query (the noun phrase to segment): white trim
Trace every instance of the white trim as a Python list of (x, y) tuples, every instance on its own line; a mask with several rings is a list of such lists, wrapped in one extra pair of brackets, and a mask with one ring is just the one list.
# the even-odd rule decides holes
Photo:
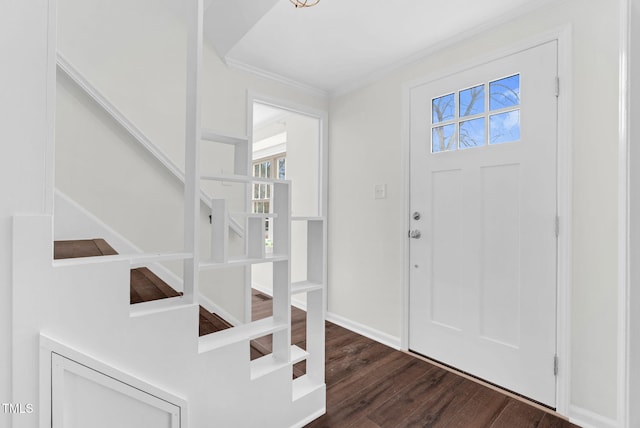
[[(410, 146), (410, 140), (411, 88), (408, 84), (404, 84), (402, 90), (402, 124), (402, 170), (404, 171), (403, 178), (403, 222), (402, 229), (403, 238), (410, 228), (410, 211), (411, 207), (410, 188), (411, 182), (410, 163), (410, 157), (411, 153)], [(402, 273), (402, 315), (401, 350), (409, 351), (410, 297), (410, 243), (409, 239), (404, 239), (402, 253), (403, 266)]]
[[(463, 62), (452, 65), (430, 73), (422, 77), (407, 81), (403, 85), (403, 89), (409, 89), (429, 83), (467, 70), (511, 55), (555, 40), (570, 36), (572, 32), (572, 24), (567, 24), (518, 41)], [(562, 89), (566, 94), (566, 89), (570, 89), (571, 85), (562, 83)], [(571, 79), (572, 78), (565, 70), (561, 78)], [(565, 61), (559, 61), (558, 64), (571, 64), (570, 58)], [(568, 50), (572, 47), (568, 45)]]
[(331, 312), (326, 312), (326, 320), (356, 333), (378, 342), (397, 350), (402, 350), (400, 338), (370, 327)]
[(488, 31), (540, 9), (546, 8), (550, 3), (557, 3), (557, 0), (540, 0), (535, 2), (531, 2), (497, 18), (464, 31), (456, 35), (449, 37), (444, 40), (392, 64), (367, 74), (358, 77), (352, 81), (340, 85), (329, 92), (329, 97), (334, 98), (339, 97), (376, 82), (395, 71), (404, 67), (410, 66), (426, 59), (432, 55), (441, 51), (453, 45), (463, 42)]
[[(404, 200), (403, 230), (408, 230), (410, 206), (410, 182), (411, 174), (409, 166), (410, 152), (410, 93), (412, 88), (516, 53), (552, 41), (558, 41), (558, 73), (561, 83), (561, 93), (558, 99), (558, 156), (557, 209), (562, 225), (558, 243), (557, 294), (557, 353), (561, 366), (556, 381), (556, 404), (557, 412), (564, 415), (568, 414), (570, 399), (570, 331), (571, 309), (571, 267), (572, 193), (572, 120), (571, 110), (573, 81), (572, 66), (572, 26), (565, 25), (463, 63), (432, 73), (427, 76), (403, 84), (402, 136), (403, 140)], [(410, 295), (409, 272), (409, 238), (405, 238), (403, 253), (404, 266), (403, 273), (403, 330), (401, 336), (401, 348), (405, 350), (409, 349), (409, 303)]]
[(61, 52), (57, 53), (57, 61), (58, 69), (63, 72), (87, 94), (140, 144), (159, 161), (177, 178), (184, 182), (184, 173), (159, 147), (152, 143), (150, 139), (132, 122), (104, 95), (86, 78), (82, 74), (78, 69), (71, 64)]
[(617, 414), (618, 426), (625, 428), (629, 426), (630, 420), (630, 383), (629, 379), (630, 367), (630, 283), (630, 239), (629, 235), (630, 227), (630, 175), (630, 157), (629, 153), (630, 141), (629, 125), (630, 121), (629, 103), (630, 95), (629, 67), (630, 41), (630, 15), (631, 5), (629, 0), (619, 0), (619, 101), (618, 182), (618, 315), (617, 378)]
[(571, 405), (569, 408), (570, 422), (571, 422), (583, 428), (617, 428), (619, 427), (615, 420), (608, 418), (575, 405)]
[(57, 87), (56, 62), (57, 40), (57, 0), (50, 0), (47, 5), (48, 9), (47, 54), (47, 61), (46, 102), (46, 136), (45, 134), (46, 143), (44, 169), (45, 169), (44, 184), (44, 196), (45, 194), (43, 214), (53, 215), (54, 207), (55, 159), (55, 137), (57, 104), (56, 99)]
[(187, 428), (188, 412), (188, 403), (185, 398), (156, 386), (140, 377), (123, 372), (108, 364), (75, 348), (63, 344), (59, 341), (42, 333), (39, 338), (40, 342), (40, 368), (39, 372), (40, 392), (40, 426), (50, 426), (50, 417), (52, 409), (52, 377), (55, 373), (52, 362), (52, 355), (56, 354), (60, 356), (114, 380), (130, 386), (138, 390), (155, 397), (167, 403), (171, 403), (180, 409), (179, 426)]
[(295, 80), (270, 71), (265, 70), (226, 56), (224, 61), (229, 68), (249, 73), (268, 80), (308, 93), (312, 95), (321, 97), (328, 98), (329, 92), (323, 89), (304, 83)]
[(629, 0), (629, 34), (627, 50), (627, 71), (628, 87), (627, 100), (628, 176), (628, 231), (629, 240), (628, 244), (627, 265), (629, 275), (626, 290), (627, 299), (626, 306), (626, 357), (627, 394), (626, 399), (626, 425), (622, 428), (636, 428), (640, 426), (640, 366), (640, 264), (630, 262), (638, 259), (640, 252), (640, 223), (638, 216), (640, 209), (640, 124), (630, 118), (638, 118), (640, 114), (640, 55), (640, 0)]
[(558, 76), (560, 80), (560, 93), (558, 98), (557, 141), (558, 146), (557, 169), (557, 207), (561, 228), (557, 244), (558, 257), (557, 276), (557, 311), (556, 320), (557, 326), (556, 333), (557, 353), (559, 361), (559, 370), (556, 382), (556, 411), (561, 414), (568, 415), (571, 393), (571, 293), (573, 281), (572, 276), (572, 233), (573, 216), (572, 211), (573, 165), (572, 161), (573, 147), (572, 104), (573, 100), (572, 27), (568, 25), (557, 32), (558, 50)]

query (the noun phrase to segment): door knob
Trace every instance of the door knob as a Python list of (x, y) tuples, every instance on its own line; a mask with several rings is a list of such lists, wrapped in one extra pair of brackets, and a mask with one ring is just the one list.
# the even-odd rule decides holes
[(415, 239), (419, 239), (421, 236), (421, 231), (416, 229), (412, 230), (410, 230), (408, 236), (411, 238)]

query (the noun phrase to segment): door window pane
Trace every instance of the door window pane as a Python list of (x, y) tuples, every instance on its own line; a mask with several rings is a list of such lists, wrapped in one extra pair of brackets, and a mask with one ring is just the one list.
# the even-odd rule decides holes
[(485, 145), (485, 120), (484, 116), (479, 118), (460, 122), (459, 137), (459, 148), (462, 149), (483, 146)]
[(490, 144), (498, 144), (519, 141), (520, 139), (520, 110), (515, 110), (490, 116)]
[(455, 98), (453, 93), (432, 100), (432, 123), (435, 124), (455, 119), (455, 104), (454, 106)]
[(456, 125), (451, 124), (444, 126), (436, 127), (432, 129), (432, 153), (454, 150), (456, 149), (456, 144), (455, 133)]
[(520, 75), (517, 74), (512, 76), (491, 82), (490, 83), (490, 110), (496, 110), (520, 105)]
[(479, 85), (459, 92), (459, 117), (464, 117), (472, 115), (479, 114), (484, 112), (484, 85)]

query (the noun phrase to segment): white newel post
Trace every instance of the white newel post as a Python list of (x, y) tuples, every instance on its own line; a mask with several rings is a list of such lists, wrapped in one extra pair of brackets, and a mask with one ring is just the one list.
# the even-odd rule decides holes
[(188, 302), (197, 301), (199, 268), (199, 235), (200, 195), (199, 148), (201, 136), (201, 113), (200, 90), (202, 55), (203, 15), (203, 0), (190, 0), (188, 8), (187, 66), (185, 136), (185, 186), (184, 239), (185, 251), (192, 253), (192, 258), (186, 260), (184, 267), (184, 295)]

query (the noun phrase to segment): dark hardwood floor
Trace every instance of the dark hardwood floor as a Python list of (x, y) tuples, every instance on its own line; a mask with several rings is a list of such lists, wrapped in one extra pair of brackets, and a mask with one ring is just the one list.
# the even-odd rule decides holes
[[(326, 322), (326, 356), (327, 414), (306, 426), (310, 428), (393, 428), (409, 427), (510, 428), (570, 428), (576, 426), (544, 410), (423, 360), (407, 353), (395, 350), (330, 322)], [(292, 306), (292, 343), (304, 349), (306, 341), (306, 313)], [(253, 290), (253, 320), (271, 316), (271, 299), (264, 294)], [(270, 352), (271, 346), (270, 337), (257, 339)], [(304, 365), (294, 367), (294, 377), (304, 372)]]
[[(398, 351), (350, 331), (330, 322), (326, 322), (326, 360), (327, 414), (307, 425), (308, 428), (403, 428), (407, 427), (512, 428), (575, 428), (576, 426), (538, 407), (481, 384), (404, 352)], [(132, 270), (131, 303), (180, 295), (175, 290), (163, 283), (147, 268)], [(55, 243), (55, 258), (62, 258), (116, 254), (102, 239), (82, 241), (59, 241)], [(304, 349), (306, 344), (306, 313), (292, 306), (292, 343)], [(208, 334), (232, 326), (224, 320), (200, 307), (200, 335)], [(254, 290), (252, 297), (252, 319), (256, 320), (272, 315), (271, 297)], [(255, 359), (271, 352), (271, 335), (251, 342), (251, 358)], [(294, 365), (294, 378), (305, 373), (304, 362)]]
[(310, 428), (330, 427), (355, 428), (451, 427), (534, 428), (568, 428), (576, 426), (544, 410), (406, 353), (398, 351), (333, 324), (326, 322), (326, 362), (327, 414), (306, 426)]

